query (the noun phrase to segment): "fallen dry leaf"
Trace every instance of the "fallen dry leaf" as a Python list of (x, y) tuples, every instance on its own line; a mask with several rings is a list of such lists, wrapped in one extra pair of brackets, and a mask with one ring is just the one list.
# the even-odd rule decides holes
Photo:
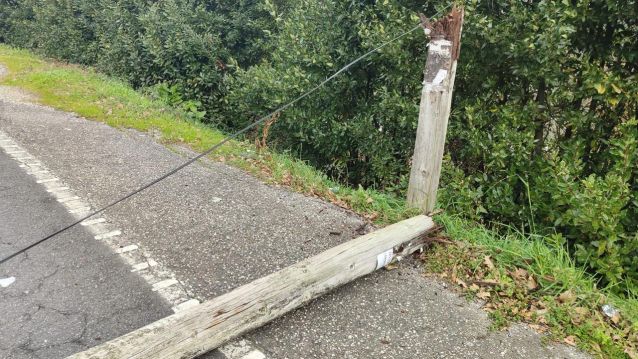
[(523, 310), (521, 313), (521, 316), (526, 320), (531, 321), (532, 319), (533, 314), (532, 311), (527, 310)]
[(548, 323), (546, 318), (543, 316), (539, 316), (536, 318), (536, 322), (539, 324), (546, 324)]
[(576, 338), (573, 336), (567, 336), (563, 341), (567, 344), (571, 346), (576, 346)]
[(559, 295), (558, 300), (560, 303), (567, 304), (572, 302), (575, 301), (576, 297), (573, 291), (569, 290), (567, 290)]
[(547, 313), (548, 311), (548, 309), (539, 309), (538, 311), (537, 309), (535, 313), (540, 316), (541, 316)]
[(484, 261), (483, 262), (488, 269), (490, 270), (494, 270), (495, 268), (495, 267), (489, 255), (484, 257)]
[(587, 317), (589, 313), (588, 309), (587, 309), (583, 307), (577, 307), (573, 309), (576, 315), (571, 318), (571, 323), (575, 325), (580, 325)]
[(631, 348), (625, 348), (624, 353), (626, 353), (629, 357), (631, 359), (638, 359), (638, 352)]
[(583, 316), (587, 316), (589, 314), (589, 310), (587, 308), (581, 307), (577, 307), (573, 309), (576, 314)]
[(384, 268), (389, 271), (394, 270), (400, 267), (398, 265), (397, 263), (391, 263), (387, 265)]
[(616, 313), (615, 315), (611, 317), (611, 321), (615, 324), (618, 325), (621, 319), (620, 314)]
[(458, 278), (455, 281), (455, 283), (459, 285), (464, 288), (468, 288), (467, 284), (462, 280)]
[(290, 173), (286, 172), (283, 176), (281, 182), (282, 184), (287, 185), (289, 186), (292, 182), (292, 177)]
[(479, 299), (486, 300), (491, 296), (489, 292), (483, 291), (479, 291), (481, 292), (477, 293), (477, 296)]
[(593, 351), (597, 353), (601, 353), (602, 351), (602, 350), (598, 344), (594, 342), (591, 342), (590, 344)]
[(536, 324), (529, 324), (529, 327), (536, 331), (536, 332), (540, 334), (544, 333), (548, 330), (547, 326)]
[(476, 284), (471, 284), (469, 287), (470, 290), (475, 292), (480, 290), (480, 287)]
[[(372, 212), (370, 213), (364, 214), (364, 217), (369, 220), (372, 221), (376, 220), (379, 217), (379, 213), (377, 212)], [(341, 207), (347, 209), (349, 208), (347, 204), (348, 203), (342, 202), (344, 201), (339, 201), (339, 203), (334, 203)]]
[(482, 286), (495, 286), (499, 284), (500, 284), (498, 280), (494, 279), (487, 279), (483, 280), (478, 280), (473, 282), (475, 283)]
[(513, 278), (520, 281), (524, 281), (528, 277), (528, 273), (525, 269), (519, 268), (512, 272), (510, 272)]

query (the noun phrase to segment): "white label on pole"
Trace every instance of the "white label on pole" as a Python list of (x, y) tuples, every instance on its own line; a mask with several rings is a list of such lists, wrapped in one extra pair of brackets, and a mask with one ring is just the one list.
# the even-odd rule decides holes
[(374, 270), (384, 267), (390, 263), (393, 257), (393, 249), (390, 249), (382, 253), (377, 256), (377, 262), (376, 269)]
[(436, 75), (432, 82), (432, 85), (437, 85), (441, 84), (446, 77), (447, 75), (447, 70), (443, 69), (439, 69), (439, 70)]

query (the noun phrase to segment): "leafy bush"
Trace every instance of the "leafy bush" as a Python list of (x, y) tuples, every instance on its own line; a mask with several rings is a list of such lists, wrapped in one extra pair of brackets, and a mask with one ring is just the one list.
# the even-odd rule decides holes
[(638, 190), (636, 157), (638, 90), (636, 75), (638, 68), (638, 38), (629, 34), (638, 34), (638, 3), (625, 4), (609, 1), (542, 1), (533, 3), (501, 2), (468, 7), (455, 105), (448, 144), (451, 160), (447, 163), (461, 173), (442, 181), (452, 199), (458, 194), (467, 201), (462, 208), (483, 220), (516, 223), (524, 229), (560, 233), (580, 263), (586, 263), (604, 276), (606, 283), (636, 287), (638, 278), (637, 256)]
[[(414, 55), (403, 50), (401, 46), (409, 43), (415, 53), (423, 53), (426, 44), (423, 38), (413, 37), (387, 47), (360, 65), (351, 69), (349, 75), (338, 78), (315, 95), (304, 100), (282, 115), (271, 135), (279, 146), (299, 153), (337, 178), (353, 183), (383, 188), (396, 187), (405, 176), (414, 141), (417, 111), (417, 99), (420, 92), (420, 75), (410, 76), (421, 72), (422, 64), (412, 59)], [(301, 0), (292, 2), (285, 15), (276, 17), (278, 33), (270, 60), (249, 68), (238, 70), (229, 84), (227, 125), (232, 126), (239, 118), (248, 121), (293, 99), (303, 91), (320, 82), (353, 59), (416, 23), (418, 17), (404, 8), (379, 4), (369, 5), (336, 1)], [(281, 13), (276, 5), (270, 4), (272, 15)]]

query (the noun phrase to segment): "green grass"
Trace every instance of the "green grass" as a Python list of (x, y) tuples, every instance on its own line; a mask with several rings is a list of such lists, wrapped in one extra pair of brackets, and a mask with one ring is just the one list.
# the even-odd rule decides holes
[[(524, 236), (506, 228), (499, 234), (461, 218), (444, 214), (435, 218), (445, 229), (445, 234), (462, 245), (436, 246), (425, 254), (426, 266), (430, 272), (449, 273), (459, 271), (464, 279), (485, 278), (499, 281), (499, 285), (492, 288), (466, 289), (469, 298), (489, 293), (496, 307), (490, 312), (496, 329), (514, 320), (522, 320), (538, 326), (539, 316), (529, 317), (529, 303), (537, 303), (547, 309), (540, 325), (547, 328), (552, 338), (559, 340), (571, 336), (575, 337), (579, 346), (603, 357), (624, 357), (623, 349), (636, 350), (638, 340), (635, 336), (638, 331), (638, 301), (635, 294), (626, 299), (614, 296), (607, 291), (596, 288), (595, 279), (574, 264), (562, 244), (553, 242), (551, 237)], [(152, 133), (166, 144), (181, 144), (200, 152), (221, 141), (227, 135), (202, 123), (189, 119), (188, 115), (167, 105), (163, 102), (140, 94), (125, 83), (105, 76), (90, 69), (43, 59), (30, 52), (0, 45), (0, 61), (10, 72), (0, 83), (21, 88), (36, 95), (40, 103), (65, 111), (74, 112), (91, 120), (100, 121), (117, 128), (128, 128)], [(371, 190), (348, 187), (336, 182), (306, 163), (288, 154), (268, 151), (259, 151), (248, 141), (234, 140), (224, 145), (212, 157), (248, 171), (266, 182), (288, 186), (295, 191), (324, 199), (360, 214), (380, 225), (393, 223), (420, 213), (416, 209), (408, 208), (403, 198)], [(525, 269), (537, 280), (538, 288), (530, 292), (513, 280), (510, 272), (517, 268)], [(623, 321), (616, 325), (600, 315), (600, 307), (603, 302), (612, 304), (621, 311)], [(557, 303), (557, 298), (568, 290), (573, 290), (576, 298), (572, 303)], [(493, 259), (495, 269), (487, 271), (483, 262), (486, 255)], [(574, 315), (574, 307), (582, 312), (586, 309), (591, 318), (580, 318)]]
[[(434, 219), (445, 228), (444, 235), (458, 241), (459, 245), (436, 246), (424, 256), (426, 266), (431, 272), (440, 273), (460, 286), (472, 298), (483, 294), (494, 307), (489, 308), (495, 330), (501, 328), (513, 321), (524, 321), (549, 334), (551, 338), (560, 341), (572, 336), (579, 347), (605, 358), (625, 358), (629, 356), (625, 351), (635, 353), (638, 348), (638, 296), (631, 292), (628, 297), (619, 297), (606, 288), (598, 289), (595, 278), (573, 262), (563, 244), (548, 237), (524, 235), (511, 228), (506, 228), (499, 233), (488, 230), (484, 227), (469, 223), (461, 217), (443, 214)], [(610, 304), (619, 310), (621, 314), (617, 324), (602, 314), (600, 307), (605, 304)], [(469, 282), (493, 280), (497, 285), (470, 287)], [(515, 272), (518, 268), (524, 270), (534, 280), (516, 278)], [(487, 255), (495, 267), (491, 270), (485, 263)], [(542, 309), (543, 315), (539, 317), (534, 307)], [(529, 289), (528, 284), (536, 284), (535, 288)], [(561, 301), (561, 295), (569, 300)]]

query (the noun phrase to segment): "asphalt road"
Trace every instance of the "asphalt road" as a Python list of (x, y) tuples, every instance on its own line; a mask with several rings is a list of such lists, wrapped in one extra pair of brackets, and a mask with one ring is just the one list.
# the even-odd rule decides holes
[[(155, 294), (144, 280), (131, 272), (129, 267), (108, 248), (94, 239), (92, 234), (79, 226), (62, 235), (0, 266), (0, 278), (14, 277), (16, 281), (6, 287), (0, 287), (0, 358), (36, 358), (49, 359), (62, 358), (128, 332), (172, 313), (168, 304)], [(39, 184), (22, 170), (15, 161), (0, 150), (0, 257), (4, 257), (10, 253), (58, 229), (63, 225), (75, 221), (60, 204)]]

